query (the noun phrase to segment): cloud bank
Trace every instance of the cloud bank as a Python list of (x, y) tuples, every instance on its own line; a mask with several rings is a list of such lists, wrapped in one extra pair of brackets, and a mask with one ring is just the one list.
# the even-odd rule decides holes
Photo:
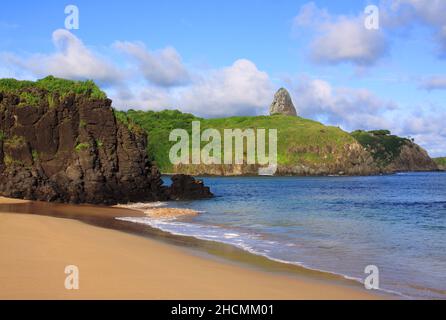
[(163, 87), (169, 87), (182, 85), (190, 81), (190, 76), (186, 67), (183, 63), (181, 57), (173, 47), (168, 47), (164, 49), (153, 52), (147, 49), (143, 43), (139, 42), (119, 42), (114, 43), (114, 48), (126, 54), (133, 59), (139, 72), (141, 72), (146, 80), (151, 84), (154, 84)]
[(294, 19), (294, 29), (307, 29), (315, 34), (310, 46), (310, 59), (316, 63), (327, 64), (351, 63), (357, 66), (369, 66), (373, 65), (388, 52), (388, 44), (386, 38), (381, 30), (369, 30), (365, 28), (364, 23), (365, 15), (362, 13), (357, 16), (338, 16), (329, 14), (325, 9), (320, 9), (312, 2), (302, 6), (298, 14)]
[(252, 115), (264, 113), (273, 94), (273, 85), (267, 73), (259, 70), (251, 60), (239, 59), (230, 66), (202, 71), (189, 68), (184, 64), (181, 55), (172, 47), (151, 51), (142, 42), (116, 41), (109, 49), (123, 56), (125, 66), (111, 63), (108, 59), (89, 48), (78, 38), (67, 30), (60, 29), (55, 31), (52, 36), (55, 52), (50, 54), (36, 53), (26, 57), (4, 52), (0, 57), (15, 70), (11, 75), (26, 74), (36, 78), (44, 77), (50, 74), (59, 77), (78, 80), (93, 79), (104, 87), (114, 102), (114, 106), (120, 109), (149, 109), (158, 110), (168, 108), (176, 108), (202, 116)]
[(22, 57), (12, 54), (5, 54), (4, 58), (6, 62), (34, 75), (37, 77), (43, 77), (50, 74), (59, 77), (73, 79), (94, 79), (102, 84), (109, 84), (117, 82), (121, 79), (121, 73), (114, 65), (105, 58), (94, 52), (85, 46), (83, 42), (74, 35), (68, 31), (63, 29), (58, 29), (52, 33), (52, 39), (55, 49), (55, 53), (49, 54), (33, 54), (27, 57)]

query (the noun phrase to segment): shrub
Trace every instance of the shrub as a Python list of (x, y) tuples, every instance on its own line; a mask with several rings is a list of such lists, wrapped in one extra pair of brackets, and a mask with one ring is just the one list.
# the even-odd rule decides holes
[(47, 98), (48, 100), (48, 104), (49, 108), (55, 108), (57, 105), (58, 101), (56, 101), (56, 98), (54, 94), (48, 94)]
[(90, 144), (88, 143), (80, 143), (76, 145), (75, 150), (77, 152), (78, 152), (89, 149), (90, 148)]
[(86, 95), (93, 99), (103, 99), (107, 98), (106, 94), (102, 91), (99, 88), (92, 80), (82, 81), (78, 81), (68, 80), (49, 76), (35, 82), (31, 81), (22, 81), (14, 79), (0, 79), (0, 92), (20, 94), (22, 101), (22, 94), (24, 92), (23, 97), (25, 103), (31, 102), (35, 105), (37, 97), (30, 91), (36, 88), (45, 90), (49, 95), (48, 101), (50, 106), (55, 106), (55, 102), (53, 94), (57, 93), (62, 97), (71, 94), (79, 94)]
[(32, 150), (32, 156), (33, 162), (38, 162), (39, 160), (39, 155), (37, 151), (36, 150)]
[(446, 157), (441, 157), (439, 158), (435, 158), (434, 160), (437, 164), (438, 165), (446, 167)]
[(369, 131), (369, 133), (377, 136), (383, 136), (390, 135), (391, 133), (391, 131), (387, 130), (371, 130), (373, 131)]
[(117, 121), (118, 122), (122, 124), (131, 132), (135, 134), (140, 133), (144, 133), (144, 129), (141, 125), (136, 123), (133, 118), (128, 117), (126, 113), (121, 111), (113, 110), (114, 112), (115, 117)]
[(4, 158), (4, 163), (6, 166), (17, 165), (24, 165), (22, 161), (18, 160), (16, 160), (9, 155), (5, 155)]
[(31, 107), (39, 106), (40, 102), (40, 98), (37, 96), (29, 92), (21, 92), (19, 98), (20, 96), (20, 101), (18, 106), (33, 106)]
[(24, 145), (26, 142), (24, 138), (25, 137), (15, 135), (10, 138), (5, 140), (4, 141), (5, 146), (12, 148), (18, 148)]

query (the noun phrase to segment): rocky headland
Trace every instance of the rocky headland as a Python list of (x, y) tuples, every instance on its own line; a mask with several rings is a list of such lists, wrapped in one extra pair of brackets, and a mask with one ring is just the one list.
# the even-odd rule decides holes
[[(175, 199), (190, 198), (198, 198), (205, 193), (207, 198), (212, 195), (208, 188), (189, 180), (193, 186), (187, 186), (187, 182), (179, 186), (174, 183), (174, 192), (164, 186), (158, 168), (149, 161), (147, 150), (147, 134), (142, 130), (116, 118), (109, 99), (91, 82), (76, 82), (50, 77), (34, 82), (5, 79), (0, 81), (0, 195), (15, 198), (73, 203), (110, 204), (146, 201), (171, 200), (170, 194), (175, 194)], [(197, 192), (197, 188), (203, 188), (203, 192)]]

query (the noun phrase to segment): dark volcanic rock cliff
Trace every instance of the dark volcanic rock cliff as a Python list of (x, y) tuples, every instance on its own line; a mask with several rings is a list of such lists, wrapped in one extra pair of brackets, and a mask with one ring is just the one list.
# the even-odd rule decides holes
[(111, 204), (118, 202), (146, 201), (167, 199), (166, 188), (162, 186), (159, 170), (150, 164), (146, 152), (147, 137), (141, 130), (129, 130), (127, 126), (116, 120), (111, 105), (111, 99), (94, 99), (89, 96), (71, 93), (64, 96), (54, 95), (43, 89), (33, 88), (31, 94), (38, 98), (39, 104), (31, 106), (21, 100), (23, 96), (12, 93), (0, 93), (0, 195), (11, 197), (38, 200), (78, 203)]

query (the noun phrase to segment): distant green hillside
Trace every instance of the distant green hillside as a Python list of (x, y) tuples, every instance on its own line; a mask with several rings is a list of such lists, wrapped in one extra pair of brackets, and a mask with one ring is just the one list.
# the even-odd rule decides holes
[(446, 169), (446, 157), (442, 157), (438, 158), (434, 158), (435, 163), (439, 166)]
[(178, 128), (185, 129), (191, 134), (191, 123), (195, 120), (201, 121), (201, 129), (213, 128), (218, 130), (223, 134), (223, 129), (245, 129), (249, 128), (258, 129), (278, 129), (278, 159), (279, 165), (292, 165), (298, 163), (316, 165), (320, 163), (327, 163), (334, 162), (337, 151), (341, 152), (344, 146), (355, 142), (354, 138), (347, 133), (336, 127), (326, 126), (320, 123), (302, 118), (277, 115), (273, 116), (241, 117), (236, 117), (209, 119), (204, 119), (176, 111), (163, 111), (159, 112), (147, 111), (135, 111), (131, 110), (127, 112), (116, 112), (118, 118), (125, 122), (141, 126), (149, 134), (149, 153), (163, 172), (169, 172), (173, 169), (168, 157), (170, 147), (174, 144), (168, 140), (171, 130)]
[(107, 98), (106, 94), (91, 80), (83, 81), (75, 81), (56, 78), (52, 76), (49, 76), (36, 81), (22, 81), (14, 79), (0, 79), (0, 93), (7, 94), (17, 94), (20, 98), (20, 105), (37, 106), (40, 104), (41, 95), (37, 92), (40, 90), (44, 90), (51, 94), (47, 96), (52, 98), (56, 94), (63, 98), (65, 96), (72, 93), (85, 95), (95, 99), (103, 99)]
[(130, 130), (140, 127), (146, 131), (149, 137), (148, 142), (148, 153), (152, 161), (156, 161), (156, 162), (162, 171), (172, 170), (169, 159), (169, 151), (173, 143), (169, 142), (169, 135), (172, 130), (177, 129), (186, 129), (191, 135), (191, 123), (195, 120), (203, 120), (190, 114), (182, 113), (180, 111), (172, 110), (167, 110), (159, 112), (147, 111), (148, 112), (129, 110), (128, 112), (116, 111), (115, 112), (117, 119), (128, 126)]
[(358, 130), (351, 133), (351, 134), (364, 148), (370, 152), (377, 163), (380, 167), (384, 167), (389, 164), (400, 155), (401, 147), (408, 142), (412, 142), (408, 139), (399, 137), (391, 134), (391, 132), (387, 130), (383, 130), (367, 131)]

